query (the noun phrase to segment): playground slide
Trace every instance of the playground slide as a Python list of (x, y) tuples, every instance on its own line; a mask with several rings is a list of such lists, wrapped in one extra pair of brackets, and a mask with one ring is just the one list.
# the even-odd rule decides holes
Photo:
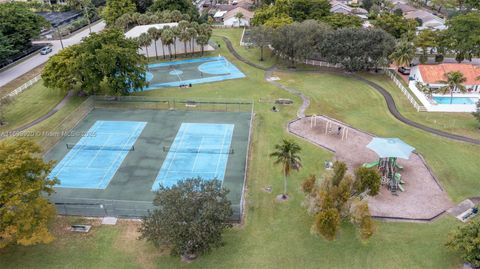
[(361, 166), (368, 168), (372, 168), (376, 166), (378, 166), (379, 162), (380, 161), (373, 161), (375, 162), (365, 163)]

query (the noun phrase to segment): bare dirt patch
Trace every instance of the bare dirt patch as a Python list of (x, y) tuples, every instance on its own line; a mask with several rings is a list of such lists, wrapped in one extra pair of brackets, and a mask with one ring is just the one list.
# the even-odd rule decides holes
[(155, 259), (162, 256), (169, 255), (168, 249), (164, 248), (156, 248), (150, 243), (145, 240), (138, 240), (140, 234), (138, 231), (141, 223), (139, 221), (123, 220), (118, 220), (117, 226), (120, 231), (119, 235), (114, 243), (114, 247), (127, 254), (135, 257), (139, 265), (143, 268), (156, 268)]
[[(417, 219), (430, 219), (440, 214), (452, 206), (452, 203), (432, 174), (420, 155), (416, 154), (412, 154), (409, 160), (400, 159), (398, 162), (405, 168), (400, 172), (405, 183), (405, 192), (400, 192), (398, 196), (393, 196), (386, 187), (382, 187), (380, 192), (377, 196), (368, 198), (369, 207), (373, 216), (382, 217)], [(324, 117), (317, 117), (316, 125), (312, 126), (311, 117), (305, 117), (289, 123), (289, 131), (317, 145), (328, 149), (335, 152), (335, 158), (346, 163), (351, 171), (364, 163), (378, 160), (378, 156), (365, 146), (373, 139), (372, 135), (353, 128), (345, 124), (335, 120)], [(342, 140), (342, 135), (337, 135), (338, 126), (341, 126), (343, 131), (348, 128), (348, 136)], [(327, 121), (332, 122), (331, 127), (326, 130)]]

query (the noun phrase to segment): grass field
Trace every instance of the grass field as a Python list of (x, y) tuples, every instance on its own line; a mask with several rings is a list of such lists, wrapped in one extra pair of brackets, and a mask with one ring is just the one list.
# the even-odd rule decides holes
[[(245, 73), (248, 78), (209, 84), (196, 85), (188, 89), (171, 88), (140, 93), (138, 95), (185, 98), (246, 98), (255, 100), (255, 118), (248, 176), (247, 213), (245, 224), (226, 233), (225, 245), (187, 265), (144, 242), (136, 240), (136, 226), (130, 223), (122, 223), (114, 227), (95, 227), (91, 235), (81, 236), (62, 232), (61, 220), (55, 224), (58, 240), (47, 246), (15, 247), (0, 252), (0, 263), (2, 268), (219, 268), (443, 268), (460, 267), (458, 255), (449, 251), (444, 245), (449, 231), (460, 223), (447, 215), (429, 224), (410, 223), (377, 222), (377, 232), (367, 243), (359, 240), (351, 224), (342, 224), (342, 231), (336, 241), (328, 242), (310, 233), (310, 227), (313, 220), (302, 206), (303, 196), (300, 190), (300, 183), (309, 174), (321, 174), (324, 160), (332, 158), (331, 154), (311, 144), (290, 135), (286, 132), (286, 123), (294, 117), (301, 102), (299, 98), (264, 82), (264, 73), (235, 60), (225, 49), (224, 43), (216, 36), (215, 40), (221, 44), (220, 52)], [(300, 90), (313, 100), (308, 113), (326, 114), (362, 129), (379, 135), (400, 137), (417, 148), (423, 154), (453, 199), (459, 201), (475, 193), (480, 172), (478, 168), (478, 153), (480, 148), (439, 138), (407, 126), (397, 121), (388, 113), (384, 100), (378, 93), (361, 83), (332, 74), (315, 74), (278, 72), (282, 83)], [(268, 155), (282, 138), (292, 138), (302, 146), (303, 169), (290, 178), (288, 187), (291, 200), (280, 204), (275, 202), (275, 196), (282, 191), (281, 169), (273, 165)], [(279, 114), (270, 111), (272, 104), (267, 101), (277, 98), (289, 98), (294, 100), (294, 106), (281, 106)], [(48, 126), (59, 120), (55, 117), (65, 116), (66, 110), (43, 124)], [(272, 194), (261, 190), (266, 186), (273, 186)], [(221, 30), (233, 35), (229, 30)]]
[(0, 131), (12, 130), (22, 126), (42, 116), (47, 113), (59, 103), (65, 95), (64, 93), (44, 87), (41, 80), (28, 89), (13, 98), (13, 102), (7, 105), (5, 109), (5, 119), (8, 124), (0, 127)]

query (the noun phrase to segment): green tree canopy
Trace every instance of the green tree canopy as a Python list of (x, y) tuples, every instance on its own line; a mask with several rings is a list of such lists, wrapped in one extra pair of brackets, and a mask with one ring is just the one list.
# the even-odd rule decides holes
[(114, 25), (116, 20), (120, 17), (125, 14), (129, 14), (133, 13), (137, 11), (136, 7), (133, 1), (131, 0), (107, 0), (106, 2), (106, 6), (102, 13), (102, 15), (108, 27)]
[(447, 43), (446, 47), (457, 52), (457, 55), (461, 55), (461, 58), (469, 59), (470, 60), (474, 57), (480, 55), (480, 12), (470, 12), (464, 15), (459, 15), (454, 17), (447, 21), (448, 28), (445, 32), (445, 36)]
[(418, 23), (412, 19), (407, 19), (402, 16), (397, 15), (388, 13), (384, 13), (377, 17), (374, 23), (377, 27), (381, 28), (396, 38), (407, 37), (413, 37), (415, 32), (416, 27)]
[(476, 103), (476, 108), (478, 109), (474, 112), (472, 112), (472, 115), (476, 118), (479, 123), (480, 123), (480, 100)]
[[(199, 14), (197, 8), (193, 4), (191, 0), (154, 0), (153, 4), (149, 7), (149, 11), (154, 12), (158, 12), (168, 10), (173, 11), (175, 10), (181, 14), (188, 14), (192, 20), (198, 20), (199, 16)], [(181, 19), (182, 18), (178, 19), (173, 21), (180, 21)]]
[(18, 51), (23, 50), (31, 45), (31, 39), (38, 36), (42, 28), (48, 26), (48, 22), (42, 17), (27, 9), (26, 6), (20, 3), (13, 2), (11, 3), (4, 3), (0, 4), (0, 51), (2, 51), (0, 58), (5, 58)]
[(460, 252), (461, 257), (464, 261), (469, 263), (475, 268), (480, 267), (480, 220), (475, 220), (465, 225), (460, 227), (459, 227), (449, 235), (449, 240), (446, 245), (450, 248), (456, 251)]
[(250, 32), (250, 38), (253, 45), (259, 48), (260, 48), (260, 61), (264, 61), (264, 48), (270, 44), (271, 42), (272, 34), (272, 30), (269, 28), (265, 26), (256, 26), (258, 27), (253, 27)]
[(348, 15), (339, 13), (335, 13), (328, 16), (322, 18), (321, 21), (322, 21), (328, 24), (333, 28), (335, 29), (342, 28), (357, 28), (361, 27), (363, 22), (362, 21), (358, 16), (352, 15)]
[(416, 47), (414, 46), (412, 42), (411, 42), (406, 39), (401, 39), (396, 45), (394, 50), (390, 55), (389, 57), (392, 62), (398, 66), (409, 66), (413, 59), (414, 59), (416, 51)]
[(41, 149), (37, 144), (25, 139), (9, 139), (0, 141), (0, 249), (12, 244), (29, 245), (52, 242), (53, 237), (48, 230), (48, 226), (56, 214), (55, 207), (49, 203), (47, 199), (43, 194), (49, 195), (54, 192), (53, 186), (59, 182), (55, 179), (49, 179), (48, 176), (53, 166), (53, 162), (44, 162), (40, 155)]
[(47, 63), (42, 73), (45, 86), (62, 90), (67, 91), (71, 89), (79, 89), (89, 94), (129, 95), (130, 91), (140, 90), (147, 84), (145, 78), (145, 57), (137, 53), (138, 45), (135, 40), (125, 38), (122, 31), (114, 29), (108, 29), (98, 33), (93, 33), (81, 43), (67, 48), (63, 50), (58, 54), (51, 57)]
[(171, 246), (171, 254), (184, 256), (203, 253), (209, 250), (213, 247), (218, 247), (222, 242), (222, 233), (232, 225), (227, 222), (232, 214), (231, 203), (227, 198), (228, 190), (221, 187), (221, 182), (217, 180), (203, 180), (200, 178), (195, 178), (177, 182), (177, 184), (170, 187), (161, 186), (157, 192), (154, 201), (155, 209), (144, 218), (142, 225), (140, 229), (141, 237), (146, 239), (151, 242), (156, 246), (165, 245)]
[(331, 6), (330, 2), (327, 0), (291, 0), (290, 3), (289, 10), (287, 14), (295, 21), (301, 22), (308, 19), (320, 19), (330, 14), (330, 10)]

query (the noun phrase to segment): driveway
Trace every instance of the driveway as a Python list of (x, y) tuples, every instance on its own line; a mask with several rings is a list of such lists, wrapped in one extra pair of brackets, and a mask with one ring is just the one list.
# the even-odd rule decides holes
[[(59, 40), (52, 40), (47, 42), (52, 43), (52, 52), (46, 55), (40, 55), (39, 53), (11, 67), (0, 72), (0, 87), (4, 86), (4, 85), (28, 72), (34, 68), (40, 65), (45, 63), (49, 58), (57, 53), (62, 49), (61, 44)], [(88, 26), (87, 28), (79, 32), (67, 39), (63, 40), (64, 47), (80, 43), (83, 38), (89, 35), (89, 31)], [(104, 21), (101, 21), (91, 26), (93, 32), (98, 32), (104, 29), (105, 25)], [(36, 41), (39, 43), (44, 43), (47, 41)]]

